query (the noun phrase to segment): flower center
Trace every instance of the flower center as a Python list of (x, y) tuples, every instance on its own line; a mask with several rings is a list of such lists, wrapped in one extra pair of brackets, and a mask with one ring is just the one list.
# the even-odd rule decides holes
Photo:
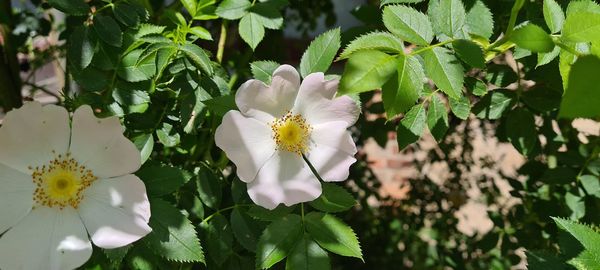
[(68, 206), (77, 208), (83, 197), (83, 192), (97, 177), (92, 174), (91, 170), (87, 169), (81, 165), (67, 153), (66, 155), (60, 155), (46, 165), (34, 168), (30, 167), (33, 171), (32, 175), (33, 181), (36, 186), (33, 197), (36, 204), (42, 206), (55, 207), (62, 209)]
[(309, 148), (309, 139), (312, 128), (301, 115), (288, 112), (281, 118), (275, 120), (271, 125), (273, 133), (273, 138), (277, 145), (278, 150), (283, 150), (296, 153), (300, 155), (306, 152)]

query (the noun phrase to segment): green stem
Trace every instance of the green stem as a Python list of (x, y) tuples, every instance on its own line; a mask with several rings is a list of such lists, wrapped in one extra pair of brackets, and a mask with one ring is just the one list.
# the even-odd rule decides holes
[(98, 9), (93, 13), (95, 14), (101, 12), (101, 11), (110, 7), (112, 7), (115, 5), (112, 3), (110, 3), (104, 6), (99, 9)]
[(519, 11), (523, 7), (524, 3), (525, 0), (516, 0), (512, 8), (507, 29), (505, 32), (504, 36), (496, 41), (486, 48), (486, 51), (490, 51), (499, 46), (505, 43), (509, 40), (510, 36), (514, 30), (514, 26), (515, 26)]
[(435, 44), (425, 47), (422, 48), (415, 51), (413, 51), (407, 55), (414, 55), (419, 54), (425, 51), (433, 49), (433, 48), (443, 46), (454, 41), (454, 39), (451, 39)]
[(303, 153), (302, 156), (305, 161), (309, 167), (311, 171), (319, 181), (324, 182), (324, 181), (314, 167), (308, 159)]
[(583, 56), (584, 54), (572, 48), (561, 42), (559, 38), (553, 37), (552, 39), (555, 45), (566, 51), (579, 57)]
[(218, 44), (218, 49), (216, 58), (218, 63), (222, 63), (224, 50), (226, 42), (227, 37), (228, 21), (224, 19), (221, 25), (221, 31)]
[(254, 205), (252, 204), (238, 204), (224, 208), (218, 210), (204, 219), (203, 219), (201, 223), (206, 223), (211, 220), (214, 216), (218, 215), (225, 211), (231, 210), (240, 207), (249, 207)]

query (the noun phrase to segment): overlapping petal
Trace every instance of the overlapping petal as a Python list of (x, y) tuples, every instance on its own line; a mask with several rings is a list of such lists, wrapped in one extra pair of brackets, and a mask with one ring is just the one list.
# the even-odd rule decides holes
[(29, 213), (33, 205), (33, 194), (35, 187), (31, 179), (31, 175), (27, 175), (21, 172), (0, 163), (0, 234), (19, 222), (24, 217)]
[(338, 149), (322, 144), (321, 145), (317, 144), (309, 153), (307, 156), (308, 159), (315, 168), (324, 181), (332, 182), (343, 181), (347, 179), (349, 175), (349, 167), (357, 161), (353, 156), (342, 150)]
[(56, 208), (36, 207), (16, 225), (5, 233), (0, 239), (0, 269), (56, 270), (73, 269), (85, 263), (90, 257), (92, 253), (92, 247), (85, 229), (76, 211), (70, 207), (60, 210)]
[(98, 180), (86, 190), (84, 195), (85, 199), (81, 203), (78, 210), (79, 214), (89, 233), (94, 244), (103, 248), (114, 248), (124, 246), (138, 240), (149, 233), (151, 229), (148, 224), (151, 213), (144, 183), (135, 175), (120, 176), (122, 177)]

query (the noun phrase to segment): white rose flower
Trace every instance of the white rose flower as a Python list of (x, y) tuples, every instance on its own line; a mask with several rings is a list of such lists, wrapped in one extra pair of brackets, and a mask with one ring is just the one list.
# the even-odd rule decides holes
[(258, 80), (250, 80), (241, 85), (236, 94), (235, 101), (240, 111), (230, 111), (223, 117), (222, 124), (217, 128), (215, 138), (216, 143), (236, 165), (238, 178), (247, 183), (248, 195), (255, 203), (268, 209), (273, 209), (282, 203), (288, 206), (317, 199), (322, 192), (320, 183), (303, 159), (303, 154), (325, 181), (342, 181), (348, 178), (350, 165), (355, 162), (356, 147), (347, 128), (354, 124), (359, 116), (360, 110), (354, 101), (347, 96), (335, 97), (338, 84), (337, 80), (325, 81), (323, 73), (314, 73), (307, 76), (301, 84), (298, 72), (290, 65), (282, 65), (274, 72), (270, 87)]
[(0, 270), (23, 269), (73, 269), (85, 263), (92, 254), (92, 242), (98, 247), (110, 249), (124, 246), (138, 240), (152, 230), (148, 225), (150, 210), (144, 183), (132, 173), (139, 169), (141, 161), (139, 151), (122, 133), (122, 128), (117, 117), (101, 119), (95, 117), (90, 107), (86, 105), (78, 108), (70, 119), (67, 111), (62, 107), (31, 102), (7, 114), (0, 131), (0, 235)]

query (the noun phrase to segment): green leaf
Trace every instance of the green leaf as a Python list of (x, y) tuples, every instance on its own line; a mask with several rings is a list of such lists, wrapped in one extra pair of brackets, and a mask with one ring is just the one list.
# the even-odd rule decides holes
[(160, 26), (144, 23), (139, 25), (140, 26), (136, 33), (135, 32), (134, 38), (138, 39), (144, 36), (154, 34), (160, 34), (164, 31), (166, 27), (164, 26)]
[(122, 58), (120, 62), (117, 70), (117, 74), (123, 79), (129, 82), (135, 82), (147, 80), (151, 78), (156, 72), (155, 57), (147, 57), (138, 63), (138, 58), (139, 60), (144, 49), (138, 49), (129, 53)]
[(482, 48), (477, 44), (469, 40), (459, 39), (453, 41), (452, 45), (458, 57), (466, 63), (473, 67), (479, 68), (483, 69), (486, 66)]
[(198, 26), (196, 26), (189, 29), (190, 34), (191, 33), (195, 36), (201, 39), (206, 40), (213, 40), (211, 33), (206, 29), (204, 27)]
[(179, 144), (180, 142), (180, 136), (174, 129), (173, 131), (173, 126), (170, 124), (165, 122), (160, 129), (156, 130), (156, 134), (160, 142), (166, 147), (173, 147)]
[(465, 80), (465, 86), (468, 91), (477, 96), (484, 96), (487, 92), (487, 85), (482, 81), (478, 79), (471, 77), (467, 77)]
[(262, 40), (264, 37), (265, 32), (264, 27), (260, 21), (257, 14), (252, 13), (248, 13), (242, 17), (239, 23), (239, 33), (243, 40), (254, 50)]
[(571, 211), (571, 215), (570, 218), (576, 220), (578, 220), (585, 216), (586, 210), (586, 208), (584, 198), (570, 192), (567, 192), (564, 198), (567, 206)]
[(115, 47), (119, 47), (122, 45), (123, 37), (122, 32), (118, 24), (112, 17), (100, 15), (96, 15), (94, 18), (94, 22), (93, 27), (97, 34), (99, 38), (108, 44)]
[(591, 252), (596, 254), (597, 257), (600, 252), (600, 234), (596, 231), (588, 226), (573, 221), (560, 218), (552, 217), (555, 222), (564, 230), (568, 232), (578, 240), (583, 246), (587, 250)]
[(322, 193), (320, 197), (310, 203), (311, 206), (318, 210), (325, 212), (340, 212), (345, 211), (351, 208), (356, 205), (356, 201), (353, 196), (349, 193), (342, 187), (339, 186), (332, 183), (322, 183)]
[(346, 65), (340, 84), (340, 94), (358, 93), (373, 90), (379, 88), (387, 81), (388, 81), (396, 69), (397, 62), (395, 57), (385, 54), (385, 53), (373, 50), (366, 50), (355, 53), (351, 56)]
[(231, 227), (225, 217), (221, 214), (217, 214), (212, 217), (208, 223), (203, 222), (201, 225), (206, 233), (206, 247), (208, 255), (219, 267), (233, 254), (233, 235)]
[(209, 207), (216, 210), (220, 206), (222, 198), (222, 187), (221, 180), (216, 174), (216, 173), (205, 165), (201, 165), (197, 170), (196, 182), (198, 190), (199, 196), (203, 203)]
[(528, 268), (530, 270), (561, 270), (565, 269), (565, 266), (561, 259), (554, 255), (548, 254), (549, 253), (544, 251), (542, 252), (537, 252), (526, 251), (527, 260)]
[(452, 98), (458, 99), (462, 94), (462, 87), (464, 79), (464, 75), (462, 67), (455, 56), (448, 49), (440, 47), (436, 47), (423, 53), (425, 70), (426, 75), (431, 78), (438, 88)]
[(494, 27), (494, 22), (492, 14), (488, 8), (485, 5), (482, 0), (476, 0), (467, 13), (466, 18), (466, 24), (468, 27), (468, 32), (482, 37), (488, 39), (492, 36)]
[(381, 0), (380, 2), (380, 6), (383, 6), (387, 4), (392, 4), (409, 3), (418, 3), (423, 1), (425, 0)]
[(521, 97), (525, 104), (530, 107), (538, 111), (543, 112), (547, 112), (555, 110), (559, 108), (562, 96), (560, 92), (551, 88), (543, 87), (544, 86), (539, 86), (531, 89), (522, 93)]
[(354, 257), (362, 259), (362, 252), (357, 237), (351, 228), (340, 220), (329, 214), (314, 212), (312, 212), (305, 216), (305, 225), (308, 232), (317, 243), (322, 247), (334, 253), (344, 256)]
[(251, 71), (253, 75), (254, 78), (263, 82), (268, 85), (270, 85), (273, 72), (280, 66), (280, 64), (276, 62), (272, 61), (255, 61), (251, 63), (250, 62)]
[(536, 68), (540, 66), (545, 65), (549, 63), (559, 56), (561, 49), (559, 46), (555, 46), (553, 50), (551, 52), (547, 53), (538, 53), (538, 56)]
[(439, 35), (440, 33), (450, 37), (462, 37), (463, 27), (465, 24), (466, 12), (461, 0), (430, 0), (429, 3), (428, 16), (431, 21), (434, 32)]
[(579, 57), (571, 68), (569, 76), (567, 88), (563, 96), (559, 116), (566, 118), (586, 117), (589, 118), (600, 116), (600, 84), (597, 83), (597, 71), (600, 70), (600, 59), (592, 55)]
[(203, 101), (207, 108), (217, 115), (222, 117), (226, 113), (231, 110), (235, 110), (237, 109), (237, 105), (235, 103), (235, 96), (233, 95), (227, 95), (225, 96), (215, 97), (211, 99)]
[(154, 143), (154, 139), (153, 135), (150, 133), (148, 134), (141, 134), (133, 138), (132, 140), (136, 147), (140, 152), (141, 156), (141, 164), (143, 164), (147, 161), (151, 154), (153, 149)]
[(208, 56), (204, 50), (195, 44), (187, 43), (180, 48), (189, 59), (199, 68), (203, 71), (210, 76), (214, 73), (213, 68), (210, 60)]
[(331, 269), (330, 260), (326, 251), (322, 249), (319, 245), (306, 234), (303, 234), (303, 236), (297, 244), (289, 255), (286, 261), (286, 270), (327, 270)]
[(258, 240), (261, 234), (261, 230), (259, 224), (254, 220), (246, 213), (242, 211), (238, 208), (234, 208), (232, 212), (230, 217), (233, 233), (238, 242), (245, 248), (250, 251), (256, 252)]
[(430, 101), (427, 114), (427, 124), (430, 131), (433, 136), (438, 142), (442, 140), (447, 131), (449, 127), (448, 117), (448, 113), (445, 105), (437, 95), (433, 94)]
[(596, 41), (600, 40), (600, 14), (583, 11), (579, 12), (575, 12), (567, 16), (565, 23), (563, 27), (561, 38), (566, 41), (575, 42), (585, 42)]
[(412, 107), (406, 114), (397, 127), (397, 138), (399, 149), (403, 149), (407, 146), (417, 141), (422, 135), (427, 122), (426, 112), (423, 104), (419, 104)]
[(517, 81), (518, 77), (517, 73), (513, 69), (506, 65), (499, 65), (493, 64), (488, 66), (486, 73), (485, 79), (490, 83), (500, 87), (506, 87), (511, 84)]
[(280, 29), (283, 25), (283, 18), (281, 14), (273, 4), (269, 3), (256, 3), (250, 10), (250, 12), (254, 13), (257, 17), (261, 24), (266, 28), (275, 30)]
[(552, 0), (544, 0), (543, 5), (543, 13), (545, 21), (552, 34), (561, 31), (563, 24), (565, 20), (565, 16), (560, 6), (556, 1)]
[(470, 101), (468, 97), (469, 96), (464, 95), (459, 98), (460, 99), (456, 99), (450, 98), (449, 100), (451, 111), (452, 111), (454, 115), (463, 120), (467, 119), (470, 113), (471, 109)]
[(423, 90), (423, 83), (425, 79), (425, 75), (421, 64), (418, 59), (412, 56), (399, 55), (398, 60), (397, 73), (386, 83), (382, 86), (383, 97), (382, 95), (385, 110), (389, 119), (400, 113), (404, 112), (411, 108), (415, 103)]
[(510, 40), (520, 47), (534, 52), (551, 52), (554, 48), (554, 43), (549, 35), (543, 29), (536, 25), (531, 23), (528, 23), (516, 28), (515, 29), (510, 36)]
[(429, 44), (433, 38), (433, 31), (428, 16), (412, 8), (401, 5), (393, 5), (384, 7), (383, 16), (383, 22), (388, 30), (402, 39), (402, 40), (424, 46)]
[(89, 29), (83, 26), (79, 26), (74, 29), (69, 38), (68, 49), (68, 58), (71, 63), (76, 67), (82, 70), (86, 68), (91, 63), (94, 56), (96, 44), (91, 38), (88, 33)]
[(567, 17), (570, 16), (575, 13), (583, 11), (600, 14), (600, 5), (598, 5), (595, 1), (591, 0), (580, 0), (576, 1), (570, 1), (567, 7)]
[(325, 73), (329, 68), (335, 57), (340, 47), (340, 29), (336, 28), (320, 35), (313, 40), (302, 56), (300, 64), (300, 72), (303, 78), (307, 76), (311, 73), (320, 72)]
[(593, 196), (600, 198), (600, 183), (599, 178), (593, 175), (584, 175), (579, 178), (582, 185), (588, 195)]
[(582, 251), (577, 257), (573, 258), (568, 261), (569, 264), (574, 266), (578, 269), (588, 270), (589, 269), (599, 269), (600, 265), (600, 255), (597, 253), (592, 252), (587, 250)]
[(106, 256), (111, 262), (119, 264), (125, 257), (132, 246), (131, 244), (125, 246), (117, 248), (111, 249), (103, 249), (103, 251)]
[(282, 218), (286, 216), (294, 210), (294, 207), (287, 207), (283, 205), (280, 205), (273, 210), (269, 210), (257, 205), (252, 205), (249, 209), (247, 213), (251, 216), (258, 219), (266, 221), (274, 221)]
[(166, 195), (174, 192), (184, 184), (190, 180), (191, 176), (188, 172), (178, 168), (161, 164), (152, 164), (141, 169), (135, 174), (142, 180), (143, 180), (146, 186), (148, 196), (155, 197)]
[(83, 1), (85, 0), (48, 0), (48, 4), (54, 8), (63, 12), (69, 15), (73, 15), (77, 16), (86, 15), (89, 11), (89, 6)]
[(519, 152), (525, 156), (530, 156), (538, 145), (539, 144), (538, 135), (533, 114), (524, 108), (518, 108), (513, 110), (508, 114), (505, 128), (508, 139)]
[(156, 254), (170, 261), (185, 262), (205, 262), (204, 254), (194, 227), (191, 223), (179, 210), (163, 200), (157, 199), (153, 199), (150, 203), (152, 213), (149, 224), (153, 230), (143, 240)]
[(136, 26), (140, 21), (140, 16), (136, 11), (135, 7), (130, 4), (123, 2), (119, 2), (114, 5), (113, 12), (115, 16), (116, 19), (123, 24), (127, 26), (132, 27)]
[(262, 269), (268, 269), (278, 262), (284, 259), (292, 250), (297, 242), (302, 236), (302, 219), (297, 215), (289, 215), (287, 216), (275, 221), (265, 228), (259, 240), (256, 255), (256, 267)]
[(492, 120), (499, 119), (503, 115), (506, 110), (510, 108), (514, 105), (516, 101), (514, 92), (506, 89), (500, 89), (488, 92), (473, 108), (473, 113), (475, 113), (478, 118), (484, 118)]
[(241, 18), (248, 13), (247, 11), (251, 6), (250, 1), (246, 0), (223, 0), (216, 9), (214, 13), (221, 17), (230, 20), (236, 20)]
[(187, 10), (191, 17), (194, 17), (197, 11), (197, 0), (181, 0), (181, 2), (186, 10)]
[(404, 48), (402, 41), (399, 38), (388, 32), (381, 32), (377, 31), (375, 32), (368, 33), (357, 38), (350, 42), (343, 51), (340, 55), (337, 60), (347, 59), (354, 53), (358, 51), (365, 50), (376, 50), (392, 54), (403, 54)]

